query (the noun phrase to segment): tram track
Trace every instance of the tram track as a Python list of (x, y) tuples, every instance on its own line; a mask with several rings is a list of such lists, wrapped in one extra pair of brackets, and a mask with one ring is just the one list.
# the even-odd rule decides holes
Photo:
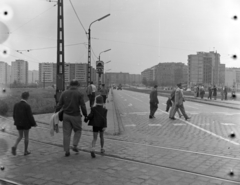
[[(158, 164), (155, 164), (148, 162), (130, 158), (122, 157), (116, 154), (105, 153), (105, 157), (134, 163), (147, 165), (163, 169), (166, 169), (178, 172), (195, 175), (208, 178), (236, 184), (239, 184), (240, 182), (234, 179), (221, 177), (216, 176), (212, 175), (209, 175), (202, 173), (191, 171), (185, 169), (175, 168), (170, 166)], [(144, 144), (135, 142), (126, 141), (118, 139), (109, 138), (105, 138), (105, 140), (109, 140), (115, 142), (119, 142), (127, 144), (139, 145), (140, 146), (151, 147), (161, 149), (171, 150), (173, 151), (189, 153), (205, 156), (216, 157), (223, 159), (228, 159), (240, 161), (240, 158), (236, 158), (225, 156), (210, 154), (201, 152), (197, 152), (186, 150), (177, 149), (168, 147), (165, 147), (153, 145)], [(60, 147), (64, 147), (60, 144), (44, 141), (40, 141), (36, 139), (29, 139), (35, 142), (52, 146)], [(17, 136), (18, 135), (13, 132), (7, 131), (5, 131), (5, 133), (13, 136)], [(79, 150), (83, 152), (89, 153), (90, 151), (87, 149), (83, 148)], [(39, 129), (48, 130), (50, 129), (43, 126), (38, 126)], [(86, 137), (92, 137), (92, 135), (86, 134), (81, 134)], [(45, 125), (47, 125), (47, 123), (40, 122), (36, 121), (38, 123)], [(13, 120), (0, 116), (2, 118), (4, 118), (8, 120), (13, 121)], [(101, 155), (100, 153), (96, 152), (96, 154)]]

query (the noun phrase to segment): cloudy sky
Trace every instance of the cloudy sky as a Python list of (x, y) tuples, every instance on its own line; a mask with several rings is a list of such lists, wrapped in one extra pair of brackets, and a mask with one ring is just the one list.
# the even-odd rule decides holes
[[(92, 22), (108, 14), (112, 14), (101, 21), (93, 23), (91, 27), (91, 41), (93, 50), (92, 55), (92, 64), (95, 68), (100, 52), (110, 49), (110, 51), (101, 54), (101, 59), (105, 62), (112, 61), (104, 66), (110, 72), (128, 72), (134, 74), (139, 74), (145, 69), (153, 66), (161, 62), (182, 62), (187, 64), (187, 55), (194, 54), (199, 51), (209, 52), (210, 51), (217, 51), (221, 56), (221, 63), (226, 64), (227, 67), (240, 67), (240, 19), (240, 0), (70, 0), (64, 0), (65, 51), (65, 62), (76, 63), (87, 63), (87, 37), (86, 32)], [(0, 0), (0, 28), (1, 32), (0, 37), (0, 61), (4, 61), (9, 64), (16, 59), (23, 59), (29, 61), (29, 70), (38, 69), (38, 63), (43, 62), (56, 62), (57, 7), (55, 2), (49, 2), (45, 0)], [(235, 60), (231, 58), (235, 53), (239, 57)], [(237, 20), (233, 19), (235, 15), (239, 18)], [(79, 20), (74, 12), (75, 9), (79, 18)], [(4, 15), (6, 9), (8, 14)], [(2, 53), (6, 50), (7, 54)]]

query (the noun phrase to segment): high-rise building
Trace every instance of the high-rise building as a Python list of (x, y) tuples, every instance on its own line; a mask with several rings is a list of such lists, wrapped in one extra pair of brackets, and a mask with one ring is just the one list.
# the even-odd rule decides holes
[(0, 61), (0, 84), (5, 85), (7, 84), (7, 71), (8, 67), (7, 63)]
[(219, 77), (219, 85), (221, 86), (225, 86), (225, 64), (220, 64)]
[(12, 77), (11, 72), (11, 65), (8, 65), (7, 63), (7, 84), (11, 84), (11, 75)]
[(186, 84), (187, 82), (187, 67), (184, 63), (178, 62), (177, 63), (171, 62), (172, 63), (167, 62), (165, 63), (159, 63), (156, 67), (156, 80), (158, 85), (163, 86), (177, 86), (175, 85), (179, 83)]
[(221, 55), (216, 52), (210, 51), (212, 52), (199, 52), (198, 51), (196, 55), (188, 55), (188, 83), (190, 86), (199, 85), (215, 85), (220, 86), (220, 69), (224, 69), (220, 67), (220, 56)]
[(143, 80), (144, 77), (147, 81), (147, 82), (151, 81), (155, 81), (156, 79), (156, 66), (153, 66), (153, 67), (146, 69), (145, 70), (141, 72), (141, 76)]
[(28, 62), (23, 60), (16, 60), (11, 63), (11, 83), (23, 84), (27, 84), (28, 82)]
[(52, 86), (50, 85), (56, 84), (56, 63), (39, 63), (39, 85), (44, 87), (47, 86)]
[(39, 72), (36, 70), (29, 70), (28, 73), (28, 84), (34, 84), (38, 83), (39, 77)]
[[(87, 68), (88, 64), (86, 63), (65, 63), (65, 72), (64, 76), (65, 80), (65, 86), (68, 86), (71, 80), (74, 79), (78, 80), (80, 82), (81, 86), (86, 86), (87, 82)], [(40, 63), (39, 66), (39, 84), (42, 86), (48, 86), (55, 85), (56, 83), (56, 63)], [(95, 84), (96, 82), (96, 70), (93, 68), (91, 68), (91, 79)]]

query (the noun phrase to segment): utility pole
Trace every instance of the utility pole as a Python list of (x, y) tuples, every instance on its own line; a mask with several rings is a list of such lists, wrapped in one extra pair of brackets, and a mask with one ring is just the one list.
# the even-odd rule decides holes
[(58, 0), (57, 21), (57, 60), (56, 86), (56, 93), (54, 97), (55, 97), (56, 104), (57, 104), (60, 98), (61, 93), (65, 90), (65, 81), (64, 72), (65, 74), (64, 65), (65, 67), (64, 60), (64, 14), (63, 1), (65, 0)]

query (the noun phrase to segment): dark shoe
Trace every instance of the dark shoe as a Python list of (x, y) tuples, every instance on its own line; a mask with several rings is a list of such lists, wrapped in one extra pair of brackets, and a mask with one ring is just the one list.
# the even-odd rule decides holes
[(16, 147), (12, 147), (12, 154), (15, 155), (16, 155)]
[(70, 152), (66, 152), (65, 155), (65, 157), (69, 157), (70, 156)]
[(32, 153), (28, 151), (24, 153), (24, 156), (31, 154)]
[(91, 157), (93, 158), (97, 157), (96, 156), (93, 150), (91, 153)]
[(185, 118), (186, 121), (192, 118), (190, 117)]
[(79, 149), (77, 147), (73, 147), (72, 150), (77, 153), (79, 152)]
[(152, 118), (155, 118), (155, 116), (152, 116)]
[(101, 152), (103, 155), (105, 152), (105, 151), (102, 147)]
[(149, 119), (152, 119), (154, 117), (150, 115), (149, 114)]
[(177, 119), (175, 117), (171, 118), (170, 116), (170, 119), (175, 120)]

